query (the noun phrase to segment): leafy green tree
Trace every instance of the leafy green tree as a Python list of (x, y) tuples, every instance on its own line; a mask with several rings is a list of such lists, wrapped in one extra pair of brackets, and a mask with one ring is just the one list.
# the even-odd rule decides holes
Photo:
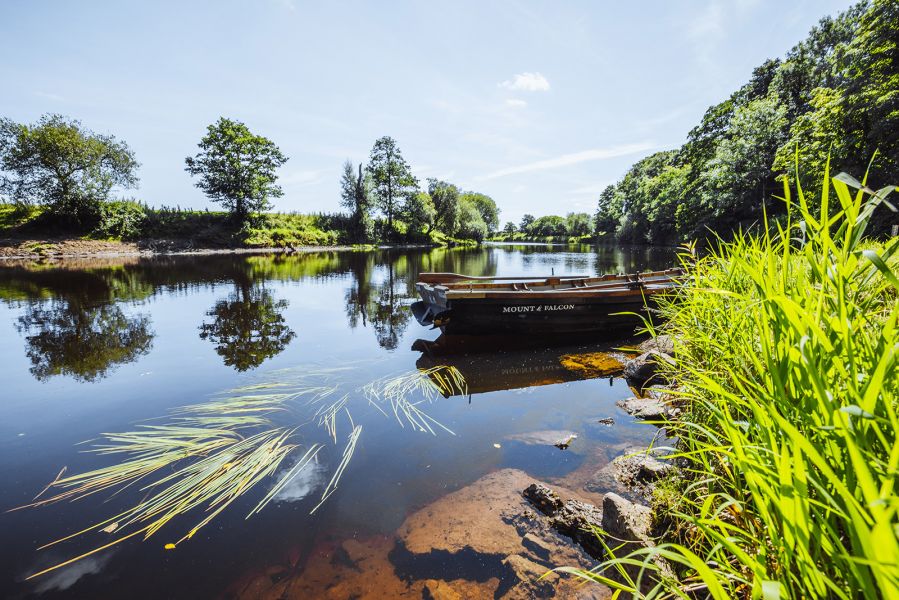
[(560, 216), (552, 215), (546, 215), (538, 218), (528, 226), (527, 231), (529, 235), (544, 237), (553, 236), (566, 236), (568, 232), (566, 219)]
[(134, 188), (138, 182), (136, 172), (138, 165), (133, 153), (126, 143), (108, 135), (97, 134), (83, 127), (80, 122), (60, 115), (48, 114), (32, 125), (16, 123), (9, 119), (0, 119), (0, 193), (18, 204), (39, 203), (48, 205), (54, 213), (69, 217), (81, 225), (88, 225), (96, 218), (101, 202), (107, 200), (113, 187)]
[(362, 165), (358, 164), (358, 173), (354, 168), (352, 162), (348, 160), (343, 164), (343, 173), (341, 179), (341, 205), (349, 211), (351, 216), (351, 228), (350, 235), (353, 241), (366, 242), (373, 238), (373, 221), (371, 215), (371, 183), (369, 178), (364, 175)]
[(231, 213), (236, 220), (242, 222), (253, 212), (265, 211), (271, 207), (270, 199), (283, 196), (283, 190), (276, 184), (277, 178), (276, 171), (288, 160), (270, 139), (252, 133), (244, 123), (222, 117), (207, 128), (207, 133), (199, 143), (200, 151), (196, 156), (185, 159), (187, 173), (200, 178), (196, 186), (201, 189), (214, 201), (222, 203)]
[(377, 206), (386, 215), (388, 228), (392, 232), (394, 215), (399, 206), (400, 201), (418, 192), (418, 182), (413, 175), (409, 166), (404, 159), (396, 142), (393, 138), (386, 136), (376, 140), (371, 152), (367, 169), (372, 179), (373, 190)]
[(407, 234), (414, 236), (419, 233), (429, 235), (434, 228), (436, 215), (434, 204), (430, 195), (426, 192), (418, 192), (418, 193), (407, 196), (403, 205), (402, 216), (408, 226)]
[[(428, 180), (428, 194), (432, 201), (434, 210), (434, 217), (432, 228), (442, 231), (449, 235), (453, 235), (458, 227), (460, 206), (460, 191), (455, 185), (432, 178)], [(431, 232), (430, 228), (427, 233)]]
[(593, 218), (587, 213), (568, 213), (566, 216), (566, 229), (569, 236), (579, 237), (589, 235), (593, 230)]
[(534, 216), (530, 214), (524, 214), (520, 222), (519, 227), (519, 231), (527, 233), (530, 226), (535, 220)]
[(456, 235), (461, 238), (466, 239), (471, 239), (480, 242), (484, 240), (488, 233), (488, 229), (478, 208), (475, 203), (463, 198), (460, 200), (459, 223)]
[(506, 222), (503, 228), (503, 233), (511, 235), (517, 232), (517, 227), (514, 222), (508, 221), (510, 222)]
[(621, 207), (618, 201), (615, 193), (616, 189), (614, 185), (609, 185), (601, 192), (598, 203), (594, 224), (597, 235), (604, 235), (615, 234), (621, 217)]
[(488, 229), (489, 233), (499, 229), (499, 215), (500, 211), (492, 198), (484, 194), (473, 192), (463, 192), (461, 198), (463, 200), (471, 203), (476, 207)]

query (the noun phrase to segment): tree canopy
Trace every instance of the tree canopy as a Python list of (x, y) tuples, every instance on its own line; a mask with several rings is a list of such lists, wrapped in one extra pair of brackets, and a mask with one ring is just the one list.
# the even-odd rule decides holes
[[(785, 205), (773, 198), (782, 188), (781, 177), (794, 178), (797, 152), (800, 180), (809, 184), (819, 181), (829, 158), (831, 172), (865, 173), (873, 156), (869, 180), (873, 187), (899, 183), (899, 48), (896, 33), (899, 29), (899, 5), (893, 0), (863, 0), (835, 17), (826, 17), (781, 59), (769, 59), (754, 70), (747, 83), (722, 102), (710, 107), (680, 149), (653, 154), (635, 163), (617, 184), (601, 192), (595, 220), (596, 233), (629, 242), (667, 243), (710, 235), (709, 229), (725, 236), (732, 230), (761, 222), (763, 211), (774, 217), (785, 212)], [(887, 231), (898, 215), (880, 207), (881, 218), (872, 220), (873, 233)]]
[(19, 204), (39, 203), (49, 205), (53, 212), (69, 217), (82, 225), (96, 217), (101, 202), (107, 200), (113, 187), (132, 188), (137, 186), (138, 180), (136, 173), (138, 165), (133, 152), (126, 144), (112, 136), (95, 133), (83, 127), (79, 121), (55, 114), (48, 114), (32, 125), (17, 123), (9, 119), (0, 119), (0, 194)]
[(270, 199), (283, 196), (282, 189), (276, 184), (277, 176), (276, 171), (288, 160), (271, 140), (252, 133), (244, 123), (222, 117), (217, 122), (208, 126), (207, 133), (199, 143), (200, 152), (195, 156), (185, 158), (186, 171), (199, 179), (195, 185), (204, 191), (211, 199), (224, 205), (237, 220), (244, 220), (252, 213), (266, 210), (271, 207)]

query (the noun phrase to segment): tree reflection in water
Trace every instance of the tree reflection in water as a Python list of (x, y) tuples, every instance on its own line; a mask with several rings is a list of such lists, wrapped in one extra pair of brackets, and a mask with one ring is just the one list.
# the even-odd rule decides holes
[(216, 343), (216, 351), (224, 360), (225, 365), (232, 366), (240, 372), (257, 367), (270, 358), (282, 352), (295, 336), (295, 332), (289, 327), (281, 313), (289, 305), (287, 300), (275, 300), (268, 290), (244, 282), (236, 285), (236, 290), (226, 299), (220, 300), (206, 315), (215, 319), (211, 322), (204, 322), (200, 327), (200, 337)]
[(48, 306), (33, 303), (18, 320), (17, 328), (26, 335), (26, 353), (32, 364), (30, 371), (39, 381), (58, 375), (68, 375), (83, 381), (92, 382), (104, 377), (114, 366), (131, 362), (150, 351), (154, 334), (150, 327), (150, 319), (144, 315), (129, 316), (116, 304), (85, 305), (74, 300), (57, 300)]

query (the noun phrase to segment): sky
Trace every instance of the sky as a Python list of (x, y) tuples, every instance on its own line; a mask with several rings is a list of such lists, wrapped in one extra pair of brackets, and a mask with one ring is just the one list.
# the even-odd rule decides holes
[(0, 116), (31, 123), (47, 112), (78, 118), (85, 127), (127, 141), (141, 164), (139, 189), (120, 192), (155, 206), (213, 207), (184, 170), (184, 157), (194, 154), (207, 126), (222, 116), (243, 121), (252, 131), (272, 139), (290, 159), (279, 171), (284, 197), (275, 200), (276, 211), (331, 212), (339, 209), (339, 183), (343, 161), (365, 162), (377, 137), (393, 136), (421, 183), (432, 176), (493, 197), (504, 221), (519, 221), (522, 216), (594, 211), (600, 190), (621, 178), (631, 164), (653, 152), (678, 147), (708, 107), (730, 96), (765, 59), (784, 55), (822, 17), (848, 8), (848, 0), (655, 0), (559, 2), (498, 1), (303, 2), (299, 0), (215, 1), (92, 1), (0, 0)]

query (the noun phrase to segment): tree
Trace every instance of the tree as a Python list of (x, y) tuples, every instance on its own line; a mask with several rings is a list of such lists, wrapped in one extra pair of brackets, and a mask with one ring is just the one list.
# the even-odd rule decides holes
[(593, 229), (593, 221), (590, 215), (586, 213), (568, 213), (566, 216), (566, 229), (569, 236), (579, 237), (589, 235)]
[(511, 235), (517, 232), (517, 228), (514, 222), (509, 221), (505, 224), (503, 229), (503, 233)]
[(457, 234), (461, 239), (471, 239), (480, 243), (486, 238), (488, 231), (487, 227), (476, 204), (468, 200), (460, 200), (459, 223)]
[(0, 193), (19, 204), (40, 203), (49, 205), (54, 213), (72, 218), (77, 224), (86, 225), (96, 217), (101, 202), (107, 200), (113, 187), (134, 188), (138, 181), (136, 174), (138, 164), (130, 147), (112, 136), (97, 134), (83, 127), (80, 122), (58, 115), (48, 114), (32, 125), (16, 123), (9, 119), (0, 119), (0, 170), (5, 172), (0, 179)]
[(351, 227), (350, 236), (355, 241), (366, 242), (371, 239), (373, 232), (373, 222), (371, 218), (371, 181), (364, 175), (362, 164), (358, 164), (358, 174), (355, 170), (351, 161), (347, 160), (343, 166), (343, 174), (341, 180), (341, 205), (350, 211), (351, 217)]
[(475, 192), (464, 192), (461, 197), (462, 200), (472, 203), (481, 215), (482, 219), (487, 227), (489, 232), (495, 231), (499, 226), (499, 210), (494, 200), (487, 195)]
[(252, 212), (264, 211), (271, 207), (269, 200), (284, 195), (277, 183), (276, 170), (288, 160), (270, 139), (252, 133), (242, 122), (221, 117), (218, 121), (207, 128), (207, 133), (199, 143), (200, 151), (196, 156), (186, 158), (186, 172), (201, 179), (195, 185), (214, 201), (222, 203), (237, 221), (244, 222)]
[(434, 216), (432, 227), (449, 235), (453, 235), (458, 227), (460, 206), (460, 193), (458, 188), (452, 184), (432, 178), (428, 182), (428, 193), (433, 204)]
[(413, 235), (420, 233), (427, 235), (433, 230), (435, 221), (436, 212), (430, 195), (426, 192), (419, 192), (407, 196), (403, 206), (402, 216), (408, 225), (407, 233)]
[(552, 215), (548, 215), (536, 219), (535, 221), (528, 226), (527, 233), (530, 235), (543, 237), (556, 236), (567, 236), (566, 219), (560, 216)]
[(621, 216), (620, 207), (616, 202), (616, 198), (615, 193), (616, 189), (614, 185), (608, 185), (601, 193), (598, 202), (597, 211), (594, 224), (597, 235), (615, 234)]
[(367, 169), (372, 179), (373, 189), (377, 205), (387, 217), (388, 230), (393, 231), (393, 219), (400, 200), (418, 192), (418, 182), (412, 174), (409, 166), (404, 159), (396, 142), (393, 138), (386, 136), (376, 140), (371, 152)]
[(519, 226), (519, 230), (524, 233), (527, 233), (530, 225), (535, 221), (535, 217), (530, 214), (524, 214), (520, 222)]

